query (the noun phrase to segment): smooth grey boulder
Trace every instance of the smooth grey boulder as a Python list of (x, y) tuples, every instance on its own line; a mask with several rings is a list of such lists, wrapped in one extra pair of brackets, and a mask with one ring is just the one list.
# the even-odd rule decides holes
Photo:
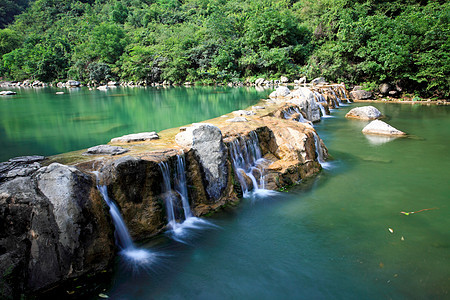
[(110, 155), (118, 155), (123, 154), (129, 151), (129, 149), (126, 149), (118, 146), (104, 145), (100, 145), (89, 148), (85, 153), (84, 151), (83, 155)]
[(268, 96), (271, 98), (284, 97), (288, 96), (291, 92), (290, 92), (289, 88), (288, 88), (284, 86), (280, 86), (273, 92)]
[(365, 120), (373, 120), (378, 119), (383, 117), (383, 116), (379, 110), (373, 106), (364, 106), (362, 107), (357, 107), (350, 110), (345, 116), (347, 118), (351, 118)]
[(383, 135), (390, 136), (402, 136), (407, 134), (403, 132), (380, 120), (375, 120), (373, 121), (363, 128), (362, 132), (365, 134)]
[(350, 92), (350, 95), (353, 100), (367, 100), (372, 98), (372, 92), (363, 90), (355, 90)]
[(158, 139), (160, 138), (156, 132), (144, 132), (142, 133), (141, 133), (125, 135), (124, 136), (111, 139), (110, 143), (126, 143), (142, 141)]
[(219, 198), (222, 192), (227, 186), (228, 169), (227, 166), (227, 151), (222, 138), (222, 134), (219, 128), (210, 124), (203, 123), (201, 124), (194, 124), (190, 127), (187, 127), (185, 131), (181, 132), (176, 135), (175, 140), (181, 146), (194, 149), (203, 170), (207, 184), (206, 185), (206, 190), (210, 198), (215, 200)]

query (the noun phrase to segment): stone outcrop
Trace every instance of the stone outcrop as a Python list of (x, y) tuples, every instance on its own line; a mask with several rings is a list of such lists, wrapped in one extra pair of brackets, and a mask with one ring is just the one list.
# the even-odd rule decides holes
[(22, 292), (36, 292), (59, 282), (82, 275), (101, 271), (111, 263), (115, 252), (112, 232), (107, 213), (97, 192), (92, 178), (73, 167), (54, 163), (46, 167), (35, 168), (39, 162), (33, 161), (34, 167), (27, 172), (19, 174), (13, 178), (7, 178), (0, 185), (0, 271), (2, 275), (0, 282), (2, 288), (0, 292), (1, 298), (19, 298)]
[(319, 77), (314, 79), (310, 82), (314, 85), (323, 85), (327, 84), (327, 82), (324, 77)]
[(285, 97), (287, 97), (290, 93), (290, 89), (284, 86), (280, 86), (273, 92), (269, 95), (270, 98)]
[(380, 120), (375, 120), (373, 121), (363, 128), (362, 132), (365, 134), (381, 135), (390, 136), (403, 136), (407, 134), (403, 132)]
[(373, 120), (378, 119), (383, 117), (383, 116), (379, 110), (373, 106), (364, 106), (362, 107), (357, 107), (350, 110), (345, 116), (346, 118), (350, 118), (364, 120)]
[(352, 99), (357, 100), (367, 100), (372, 98), (372, 92), (363, 90), (358, 90), (354, 91), (351, 91), (350, 94), (352, 98)]

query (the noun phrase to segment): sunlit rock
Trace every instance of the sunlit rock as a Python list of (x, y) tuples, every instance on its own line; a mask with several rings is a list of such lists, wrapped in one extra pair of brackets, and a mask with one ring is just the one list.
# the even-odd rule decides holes
[(347, 118), (351, 118), (363, 120), (373, 120), (378, 119), (383, 117), (383, 116), (379, 110), (373, 106), (364, 106), (362, 107), (357, 107), (350, 110), (345, 116)]
[(407, 134), (403, 132), (380, 120), (375, 120), (373, 121), (363, 128), (362, 132), (365, 134), (385, 135), (390, 136), (402, 136)]

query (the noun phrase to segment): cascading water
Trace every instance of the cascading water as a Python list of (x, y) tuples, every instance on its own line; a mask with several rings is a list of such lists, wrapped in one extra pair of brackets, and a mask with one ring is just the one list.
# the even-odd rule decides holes
[(326, 111), (324, 107), (321, 103), (317, 103), (321, 111), (322, 117), (323, 117), (327, 116)]
[[(134, 245), (130, 235), (123, 219), (118, 208), (112, 199), (109, 198), (107, 190), (107, 186), (97, 184), (97, 188), (108, 206), (110, 210), (110, 214), (115, 228), (115, 233), (116, 243), (121, 250), (120, 253), (129, 260), (134, 263), (140, 263), (138, 264), (148, 263), (151, 261), (152, 255), (148, 250), (138, 248)], [(94, 172), (97, 177), (98, 182), (98, 173)]]
[(321, 164), (323, 168), (329, 168), (329, 166), (330, 166), (328, 162), (326, 162), (323, 156), (323, 150), (321, 145), (320, 140), (318, 136), (315, 132), (313, 132), (315, 145), (315, 151), (317, 155), (317, 159), (320, 164)]
[[(166, 162), (158, 163), (163, 177), (162, 191), (164, 195), (164, 199), (166, 206), (168, 222), (168, 225), (173, 238), (181, 242), (186, 242), (180, 239), (181, 236), (185, 236), (187, 232), (185, 229), (200, 228), (199, 224), (205, 225), (211, 227), (215, 227), (215, 225), (202, 219), (193, 216), (190, 206), (188, 195), (184, 155), (177, 155), (176, 171), (174, 175), (174, 188), (172, 189), (170, 168)], [(177, 207), (178, 200), (176, 194), (180, 197), (184, 214), (184, 220), (182, 220), (182, 216), (177, 216), (177, 211), (179, 211)]]
[(303, 115), (298, 108), (291, 107), (286, 111), (284, 111), (284, 115), (285, 119), (289, 119), (294, 114), (298, 114), (298, 118), (299, 118), (298, 122), (304, 123), (308, 123), (311, 125), (312, 125), (311, 122), (310, 122), (303, 117)]
[[(229, 144), (229, 149), (234, 169), (237, 176), (243, 192), (243, 196), (246, 197), (250, 196), (250, 193), (246, 178), (247, 177), (251, 180), (253, 187), (253, 193), (259, 195), (266, 195), (272, 191), (265, 190), (265, 173), (264, 164), (266, 161), (262, 156), (257, 136), (255, 132), (251, 130), (247, 140), (241, 137), (237, 138)], [(259, 177), (259, 182), (256, 178)]]

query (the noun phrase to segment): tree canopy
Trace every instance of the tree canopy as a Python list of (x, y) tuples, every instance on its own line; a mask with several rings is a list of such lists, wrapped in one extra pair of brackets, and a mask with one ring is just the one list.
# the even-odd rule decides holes
[[(375, 84), (387, 82), (400, 84), (407, 89), (418, 90), (424, 95), (450, 97), (450, 4), (445, 1), (407, 0), (297, 0), (82, 0), (36, 0), (8, 26), (0, 31), (0, 77), (19, 80), (31, 78), (47, 81), (61, 80), (69, 78), (83, 81), (94, 80), (98, 82), (112, 78), (124, 80), (159, 82), (166, 80), (174, 82), (195, 81), (206, 83), (218, 83), (248, 79), (253, 80), (258, 77), (275, 78), (285, 75), (291, 78), (325, 76), (328, 80)], [(24, 0), (15, 3), (29, 3)]]

